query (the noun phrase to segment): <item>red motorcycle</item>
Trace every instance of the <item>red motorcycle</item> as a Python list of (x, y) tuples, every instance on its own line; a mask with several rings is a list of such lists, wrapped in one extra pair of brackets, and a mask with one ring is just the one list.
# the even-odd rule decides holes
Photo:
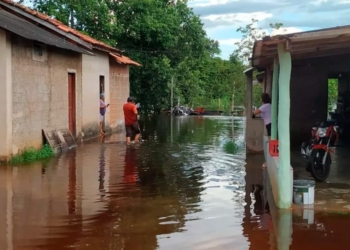
[(317, 124), (311, 128), (311, 139), (308, 144), (304, 142), (301, 147), (301, 152), (304, 157), (310, 161), (306, 170), (311, 173), (314, 179), (318, 181), (323, 181), (327, 179), (329, 175), (330, 171), (331, 163), (331, 153), (334, 152), (330, 147), (335, 145), (338, 141), (339, 137), (338, 131), (338, 127), (335, 122), (328, 121)]

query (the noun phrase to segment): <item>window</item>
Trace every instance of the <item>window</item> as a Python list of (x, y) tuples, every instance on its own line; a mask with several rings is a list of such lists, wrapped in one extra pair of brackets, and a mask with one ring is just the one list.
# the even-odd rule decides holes
[(33, 48), (32, 52), (33, 60), (38, 61), (42, 61), (42, 62), (46, 61), (47, 58), (46, 45), (43, 44), (38, 42), (34, 42), (33, 44)]
[(33, 45), (33, 49), (34, 55), (39, 56), (43, 56), (43, 45), (38, 43), (34, 43)]

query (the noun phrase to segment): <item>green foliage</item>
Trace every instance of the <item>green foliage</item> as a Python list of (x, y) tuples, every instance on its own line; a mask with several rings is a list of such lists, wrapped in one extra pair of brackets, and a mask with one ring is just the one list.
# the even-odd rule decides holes
[(9, 162), (12, 165), (28, 163), (40, 160), (48, 159), (54, 156), (54, 153), (51, 147), (47, 144), (46, 144), (40, 149), (30, 148), (26, 149), (21, 153), (19, 155), (13, 156)]
[(259, 83), (260, 84), (257, 84), (253, 85), (253, 106), (257, 107), (258, 108), (262, 105), (261, 100), (261, 95), (263, 91), (263, 85)]
[(220, 53), (218, 42), (211, 39), (207, 36), (199, 16), (195, 14), (187, 5), (187, 1), (151, 0), (88, 0), (79, 1), (69, 0), (31, 0), (36, 9), (49, 15), (76, 29), (88, 34), (93, 37), (125, 51), (126, 55), (141, 63), (143, 67), (130, 67), (131, 94), (136, 97), (144, 112), (152, 111), (158, 112), (162, 109), (168, 109), (170, 105), (170, 83), (173, 76), (174, 80), (174, 105), (180, 97), (181, 104), (194, 107), (202, 105), (209, 105), (220, 98), (224, 100), (231, 99), (234, 92), (235, 105), (243, 105), (245, 101), (245, 79), (243, 73), (245, 67), (239, 58), (234, 56), (227, 61), (217, 57)]
[(329, 111), (333, 111), (332, 110), (333, 105), (337, 103), (338, 95), (338, 79), (328, 79), (328, 107)]
[[(239, 27), (236, 31), (242, 34), (242, 38), (240, 42), (234, 43), (239, 47), (232, 54), (239, 58), (244, 62), (247, 63), (249, 62), (250, 65), (249, 57), (250, 58), (252, 53), (255, 41), (260, 40), (266, 36), (267, 34), (265, 31), (260, 28), (257, 27), (258, 20), (252, 18), (252, 22), (243, 27)], [(270, 28), (278, 30), (279, 29), (283, 26), (283, 23), (270, 23)]]
[(277, 30), (281, 28), (283, 25), (283, 23), (270, 23), (270, 28), (274, 29), (278, 29)]
[(239, 47), (235, 50), (233, 54), (235, 55), (243, 61), (248, 62), (253, 50), (254, 42), (263, 38), (267, 34), (261, 28), (257, 28), (256, 25), (259, 21), (255, 19), (252, 19), (252, 22), (243, 27), (239, 27), (236, 31), (242, 34), (242, 38), (240, 42), (234, 43)]
[(110, 10), (109, 5), (111, 1), (109, 0), (83, 0), (79, 1), (73, 0), (30, 0), (32, 3), (35, 9), (52, 17), (71, 27), (100, 40), (112, 46), (115, 46), (114, 34), (119, 26), (115, 25), (116, 19)]
[(224, 145), (224, 151), (229, 154), (236, 154), (239, 148), (235, 142), (233, 141), (227, 141)]

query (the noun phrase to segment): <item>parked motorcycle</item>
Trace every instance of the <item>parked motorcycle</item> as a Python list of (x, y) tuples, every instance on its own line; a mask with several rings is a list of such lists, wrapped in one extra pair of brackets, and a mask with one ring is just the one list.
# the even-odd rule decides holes
[(307, 171), (310, 172), (314, 179), (318, 181), (323, 181), (327, 179), (330, 172), (331, 162), (331, 153), (333, 150), (329, 148), (334, 145), (338, 143), (339, 136), (338, 131), (339, 127), (336, 123), (331, 121), (319, 123), (314, 125), (311, 130), (311, 140), (307, 143), (303, 142), (301, 146), (301, 153), (308, 161)]

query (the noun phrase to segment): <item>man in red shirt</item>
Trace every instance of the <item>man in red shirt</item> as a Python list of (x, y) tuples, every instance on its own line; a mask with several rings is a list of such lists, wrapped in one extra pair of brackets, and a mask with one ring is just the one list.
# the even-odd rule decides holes
[(139, 142), (140, 132), (139, 123), (138, 125), (137, 116), (138, 114), (137, 107), (135, 104), (135, 98), (131, 97), (127, 98), (127, 103), (123, 105), (124, 116), (125, 118), (126, 138), (126, 143), (130, 145), (131, 137), (135, 136), (134, 140), (135, 142)]

